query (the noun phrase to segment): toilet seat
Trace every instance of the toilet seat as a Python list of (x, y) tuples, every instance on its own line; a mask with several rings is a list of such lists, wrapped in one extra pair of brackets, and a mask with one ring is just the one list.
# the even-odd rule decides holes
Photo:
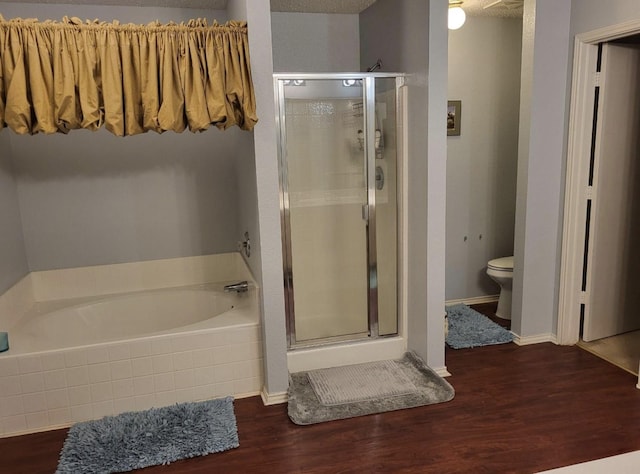
[(504, 257), (495, 259), (489, 261), (487, 265), (488, 269), (497, 271), (506, 272), (513, 272), (514, 258), (512, 255), (508, 257)]

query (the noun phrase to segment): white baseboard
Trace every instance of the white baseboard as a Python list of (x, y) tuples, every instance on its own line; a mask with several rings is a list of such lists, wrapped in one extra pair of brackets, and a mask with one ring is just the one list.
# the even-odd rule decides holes
[(441, 367), (436, 369), (433, 369), (436, 374), (442, 377), (447, 377), (451, 376), (451, 373), (447, 370), (446, 366)]
[(266, 406), (280, 404), (288, 402), (288, 397), (287, 392), (283, 392), (269, 393), (266, 390), (264, 386), (260, 393), (263, 403)]
[(77, 422), (70, 422), (66, 423), (37, 428), (34, 428), (6, 433), (0, 433), (0, 438), (6, 438), (26, 435), (57, 430), (70, 428), (70, 427)]
[(526, 336), (522, 337), (512, 332), (514, 336), (514, 343), (521, 346), (536, 344), (549, 342), (557, 344), (557, 339), (555, 335), (550, 333), (531, 336)]
[(445, 301), (445, 305), (464, 304), (469, 305), (489, 303), (497, 302), (499, 298), (499, 294), (497, 295), (488, 295), (468, 298), (449, 300)]

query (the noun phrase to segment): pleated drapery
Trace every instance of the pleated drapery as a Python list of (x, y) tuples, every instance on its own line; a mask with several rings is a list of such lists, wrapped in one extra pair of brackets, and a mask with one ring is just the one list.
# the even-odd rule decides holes
[(231, 21), (223, 25), (214, 24), (210, 26), (202, 19), (192, 20), (185, 24), (159, 24), (137, 25), (88, 21), (83, 23), (77, 18), (65, 18), (60, 22), (25, 19), (5, 20), (0, 14), (0, 129), (7, 127), (19, 134), (53, 133), (82, 128), (95, 130), (103, 126), (117, 136), (134, 135), (152, 130), (159, 133), (169, 130), (181, 132), (188, 128), (193, 132), (206, 130), (212, 123), (222, 130), (235, 125), (250, 131), (256, 122), (255, 99), (251, 77), (248, 39), (246, 23)]

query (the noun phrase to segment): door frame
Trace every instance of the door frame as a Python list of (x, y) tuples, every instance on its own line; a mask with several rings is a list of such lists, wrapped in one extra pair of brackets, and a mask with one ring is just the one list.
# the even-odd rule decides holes
[(563, 345), (573, 345), (579, 342), (581, 305), (587, 301), (586, 291), (582, 291), (582, 280), (584, 260), (585, 225), (587, 200), (591, 198), (591, 190), (584, 185), (588, 180), (593, 127), (594, 105), (594, 89), (597, 82), (596, 66), (598, 58), (598, 44), (640, 33), (640, 20), (634, 20), (576, 35), (574, 47), (573, 74), (568, 139), (561, 263), (558, 314), (557, 343)]

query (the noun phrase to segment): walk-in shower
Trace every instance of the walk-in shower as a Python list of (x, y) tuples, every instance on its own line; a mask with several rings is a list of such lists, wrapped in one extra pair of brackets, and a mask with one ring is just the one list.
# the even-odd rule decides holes
[(371, 340), (399, 334), (399, 296), (398, 285), (400, 239), (399, 234), (400, 141), (401, 133), (400, 93), (403, 77), (397, 74), (357, 73), (353, 74), (275, 74), (274, 79), (278, 110), (281, 205), (288, 345), (292, 349), (349, 341)]

